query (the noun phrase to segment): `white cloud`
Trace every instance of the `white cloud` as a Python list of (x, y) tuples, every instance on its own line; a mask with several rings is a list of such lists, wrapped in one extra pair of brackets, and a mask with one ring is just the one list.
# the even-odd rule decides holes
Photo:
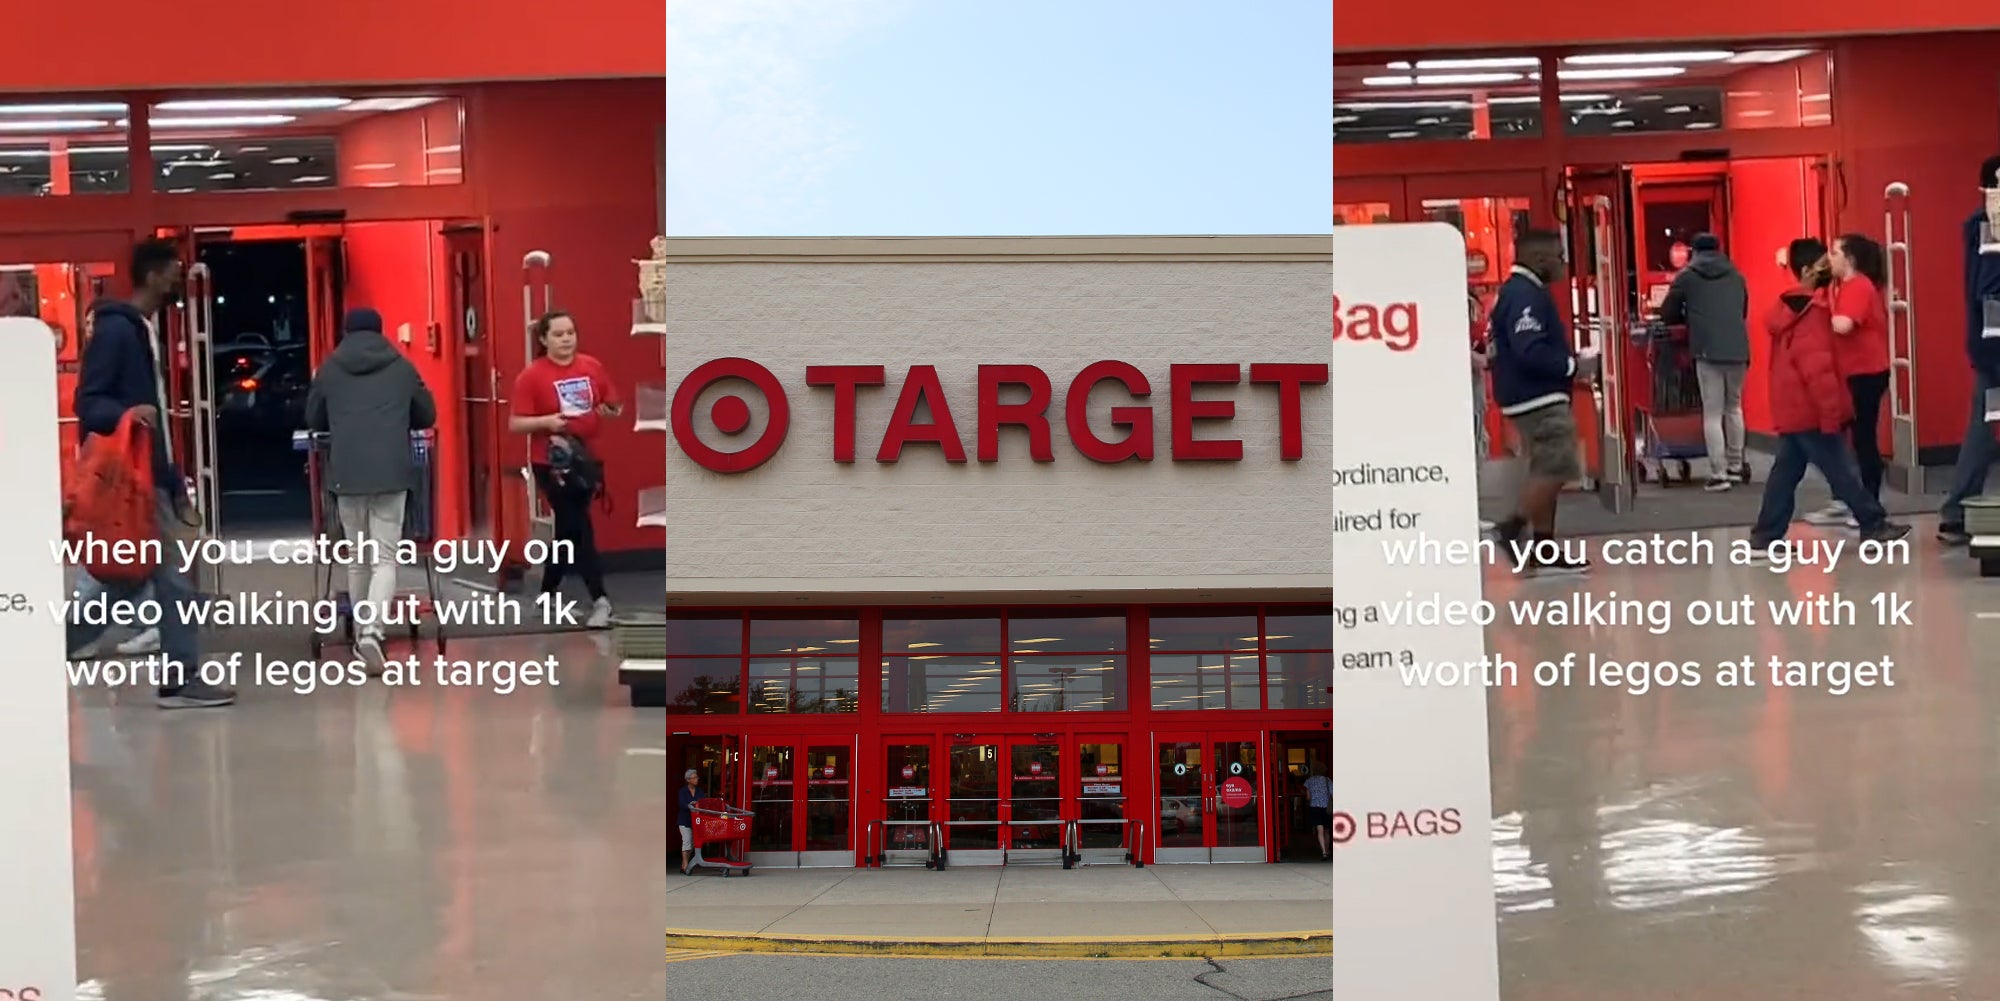
[(796, 220), (817, 204), (826, 173), (856, 148), (845, 123), (828, 111), (814, 70), (858, 34), (900, 14), (906, 0), (667, 0), (666, 223), (672, 235), (723, 235), (797, 232)]

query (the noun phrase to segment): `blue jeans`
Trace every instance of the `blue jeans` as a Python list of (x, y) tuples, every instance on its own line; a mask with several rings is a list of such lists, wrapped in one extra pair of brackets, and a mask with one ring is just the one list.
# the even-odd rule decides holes
[(1827, 481), (1836, 499), (1845, 504), (1864, 532), (1879, 527), (1888, 520), (1885, 509), (1862, 485), (1845, 435), (1816, 432), (1781, 434), (1774, 464), (1768, 476), (1758, 517), (1751, 534), (1753, 544), (1760, 547), (1785, 538), (1795, 511), (1795, 493), (1809, 465), (1818, 468)]
[[(155, 568), (149, 580), (133, 585), (113, 585), (83, 574), (79, 582), (77, 600), (81, 602), (104, 593), (112, 602), (141, 600), (149, 583), (161, 610), (159, 625), (161, 655), (187, 666), (187, 679), (192, 679), (200, 665), (198, 628), (183, 615), (183, 603), (190, 605), (199, 598), (192, 584), (176, 567), (179, 555), (176, 547), (169, 542), (161, 565)], [(106, 630), (107, 625), (71, 622), (66, 625), (66, 649), (73, 650), (98, 640)], [(160, 492), (160, 519), (164, 520), (177, 518), (173, 504), (165, 492)], [(179, 687), (180, 681), (168, 676), (162, 689), (169, 690)]]
[(1997, 386), (1992, 374), (1975, 370), (1970, 417), (1959, 451), (1951, 488), (1940, 511), (1942, 523), (1962, 527), (1964, 520), (1964, 500), (1984, 494), (1988, 471), (1995, 457), (1995, 441), (1993, 431), (1986, 419), (1986, 394)]

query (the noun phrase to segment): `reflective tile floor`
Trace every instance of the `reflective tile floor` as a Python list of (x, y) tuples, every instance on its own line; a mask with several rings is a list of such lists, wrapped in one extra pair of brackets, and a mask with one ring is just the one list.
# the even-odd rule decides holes
[(462, 689), (333, 689), (306, 696), (253, 688), (231, 709), (161, 712), (133, 692), (81, 691), (73, 719), (80, 998), (110, 1001), (355, 1001), (658, 1000), (666, 991), (658, 938), (664, 919), (664, 730), (659, 713), (628, 709), (602, 634), (455, 640), (453, 658), (559, 656), (563, 685), (502, 696)]
[[(1963, 551), (1946, 555), (1930, 540), (1935, 521), (1919, 519), (1907, 567), (1804, 568), (1781, 575), (1760, 567), (1620, 568), (1602, 565), (1585, 581), (1488, 579), (1493, 600), (1616, 590), (1622, 597), (1788, 599), (1836, 589), (1860, 602), (1864, 625), (1844, 627), (1673, 628), (1662, 636), (1630, 628), (1491, 627), (1493, 649), (1525, 662), (1589, 650), (1621, 660), (1768, 658), (1810, 660), (1895, 659), (1895, 687), (1841, 694), (1781, 688), (1675, 688), (1634, 695), (1608, 689), (1512, 687), (1492, 693), (1496, 871), (1506, 1001), (1989, 1001), (2000, 998), (2000, 582), (1979, 580)], [(1881, 590), (1914, 600), (1913, 625), (1878, 629), (1865, 601)]]

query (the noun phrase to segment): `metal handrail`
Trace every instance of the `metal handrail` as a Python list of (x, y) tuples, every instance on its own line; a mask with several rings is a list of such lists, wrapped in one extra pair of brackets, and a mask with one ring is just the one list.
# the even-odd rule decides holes
[[(883, 867), (886, 862), (888, 828), (894, 826), (926, 826), (925, 867), (935, 869), (939, 851), (942, 843), (942, 833), (938, 824), (932, 821), (914, 820), (898, 821), (882, 819), (870, 820), (864, 835), (864, 867)], [(876, 850), (875, 833), (879, 827), (883, 834), (881, 851)]]
[(1119, 825), (1121, 829), (1121, 847), (1125, 861), (1137, 867), (1143, 867), (1141, 856), (1144, 834), (1144, 821), (1124, 818), (1112, 818), (1082, 819), (1068, 821), (1067, 845), (1066, 852), (1068, 859), (1066, 867), (1082, 864), (1081, 829), (1082, 824)]

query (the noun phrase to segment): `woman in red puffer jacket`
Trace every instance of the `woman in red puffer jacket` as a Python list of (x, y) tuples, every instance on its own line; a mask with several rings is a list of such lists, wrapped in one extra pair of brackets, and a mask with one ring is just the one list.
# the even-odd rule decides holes
[(1810, 238), (1792, 241), (1787, 262), (1799, 279), (1799, 286), (1782, 294), (1765, 317), (1765, 329), (1771, 340), (1768, 371), (1773, 430), (1779, 434), (1778, 450), (1751, 538), (1754, 547), (1764, 551), (1784, 540), (1795, 512), (1795, 492), (1809, 465), (1821, 470), (1836, 499), (1848, 506), (1864, 540), (1886, 541), (1907, 536), (1910, 527), (1890, 522), (1884, 507), (1863, 488), (1845, 433), (1855, 417), (1852, 396), (1836, 365), (1831, 306), (1827, 291), (1830, 275), (1825, 244)]

